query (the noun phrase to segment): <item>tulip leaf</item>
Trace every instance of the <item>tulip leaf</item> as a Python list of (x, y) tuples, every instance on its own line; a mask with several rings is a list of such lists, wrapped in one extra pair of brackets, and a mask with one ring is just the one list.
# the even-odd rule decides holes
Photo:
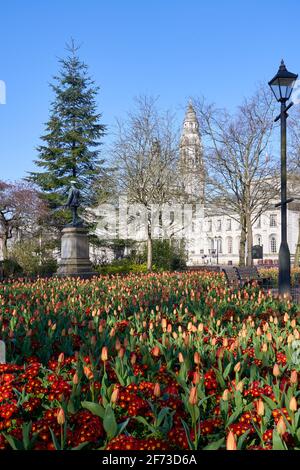
[(230, 362), (226, 367), (223, 374), (223, 377), (226, 381), (226, 379), (228, 376), (230, 372), (232, 364)]
[(275, 428), (273, 431), (273, 445), (272, 449), (275, 450), (287, 450), (287, 446), (286, 445), (282, 440), (277, 430)]
[(111, 439), (116, 436), (116, 435), (118, 431), (118, 426), (116, 421), (114, 412), (111, 406), (109, 405), (105, 408), (105, 412), (103, 420), (103, 426), (106, 432), (109, 439)]
[(4, 436), (14, 451), (15, 450), (22, 450), (23, 448), (22, 442), (18, 440), (12, 436), (5, 433), (4, 432)]
[(122, 434), (122, 433), (126, 427), (129, 422), (130, 418), (129, 418), (122, 423), (118, 424), (118, 430), (117, 435)]
[(214, 441), (208, 444), (208, 445), (203, 448), (203, 450), (217, 450), (221, 447), (222, 447), (225, 442), (225, 438), (224, 437), (216, 441)]
[(99, 404), (93, 402), (87, 401), (82, 401), (81, 403), (82, 407), (88, 410), (93, 414), (102, 418), (103, 419), (105, 414), (105, 410), (104, 407)]

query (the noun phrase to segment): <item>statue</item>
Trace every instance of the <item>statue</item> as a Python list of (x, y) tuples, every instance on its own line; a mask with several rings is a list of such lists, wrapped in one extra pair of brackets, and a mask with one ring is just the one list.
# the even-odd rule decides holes
[(66, 203), (65, 207), (69, 207), (71, 209), (73, 217), (72, 218), (72, 223), (67, 225), (69, 226), (78, 227), (83, 225), (83, 223), (82, 219), (78, 217), (77, 211), (79, 206), (80, 206), (80, 191), (75, 187), (76, 181), (72, 180), (71, 183), (71, 187), (69, 191), (67, 203)]

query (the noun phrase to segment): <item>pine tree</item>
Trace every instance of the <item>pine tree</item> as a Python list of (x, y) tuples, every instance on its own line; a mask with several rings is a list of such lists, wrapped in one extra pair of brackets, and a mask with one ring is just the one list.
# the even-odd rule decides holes
[[(78, 50), (73, 41), (67, 47), (68, 54), (66, 58), (58, 60), (61, 66), (59, 75), (54, 77), (54, 84), (50, 84), (55, 96), (50, 109), (50, 118), (46, 126), (46, 132), (41, 138), (43, 144), (38, 147), (39, 158), (34, 163), (43, 170), (39, 172), (31, 172), (28, 180), (36, 184), (42, 191), (51, 208), (56, 209), (65, 204), (71, 180), (76, 180), (78, 189), (81, 190), (83, 206), (91, 206), (95, 200), (94, 184), (100, 178), (103, 171), (103, 162), (100, 158), (99, 146), (101, 145), (101, 139), (105, 133), (105, 126), (100, 123), (101, 114), (97, 113), (96, 98), (99, 88), (95, 86), (95, 82), (89, 77), (87, 65), (82, 62), (78, 56)], [(64, 214), (59, 211), (56, 215), (57, 221), (64, 219)]]

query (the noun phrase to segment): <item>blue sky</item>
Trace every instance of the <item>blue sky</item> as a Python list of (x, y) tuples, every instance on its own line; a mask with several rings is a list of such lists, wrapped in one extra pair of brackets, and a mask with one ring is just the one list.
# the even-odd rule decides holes
[(34, 168), (33, 161), (37, 156), (36, 148), (48, 117), (49, 105), (52, 95), (48, 85), (58, 68), (57, 58), (65, 54), (65, 43), (72, 37), (82, 45), (80, 55), (89, 66), (90, 73), (101, 89), (98, 97), (99, 111), (103, 113), (103, 121), (108, 127), (107, 144), (111, 138), (110, 134), (115, 117), (122, 117), (132, 105), (133, 97), (141, 93), (146, 93), (160, 97), (160, 107), (170, 108), (177, 113), (179, 124), (182, 120), (188, 96), (204, 95), (208, 100), (232, 109), (253, 92), (258, 82), (266, 82), (276, 73), (280, 61), (283, 57), (289, 70), (300, 73), (300, 3), (296, 0), (240, 0), (105, 0), (10, 0), (0, 5), (0, 79), (6, 82), (7, 103), (0, 106), (0, 179), (18, 179)]

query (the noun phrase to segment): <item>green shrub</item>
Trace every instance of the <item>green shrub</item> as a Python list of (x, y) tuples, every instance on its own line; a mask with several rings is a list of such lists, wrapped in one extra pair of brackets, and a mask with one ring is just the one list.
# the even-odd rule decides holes
[(139, 273), (143, 273), (147, 272), (147, 266), (144, 262), (144, 264), (138, 264), (134, 263), (127, 259), (122, 259), (124, 260), (114, 260), (111, 264), (107, 265), (99, 266), (95, 266), (96, 271), (100, 273), (101, 274), (120, 274)]
[[(153, 263), (159, 271), (164, 270), (168, 271), (181, 270), (186, 267), (186, 253), (184, 247), (179, 245), (175, 243), (170, 243), (170, 240), (153, 240), (152, 249), (152, 255)], [(145, 247), (143, 255), (143, 261), (146, 262), (147, 256), (147, 247)]]
[[(30, 240), (23, 240), (14, 244), (10, 252), (11, 261), (12, 261), (21, 268), (22, 273), (28, 276), (34, 276), (39, 275), (43, 276), (52, 274), (56, 271), (57, 267), (57, 263), (55, 259), (51, 256), (47, 250), (41, 250), (37, 239), (32, 239)], [(12, 275), (16, 275), (16, 273), (12, 273)]]
[(2, 262), (3, 268), (3, 274), (5, 278), (10, 277), (21, 275), (23, 271), (22, 268), (16, 260), (14, 259), (8, 258), (10, 259), (6, 259)]

